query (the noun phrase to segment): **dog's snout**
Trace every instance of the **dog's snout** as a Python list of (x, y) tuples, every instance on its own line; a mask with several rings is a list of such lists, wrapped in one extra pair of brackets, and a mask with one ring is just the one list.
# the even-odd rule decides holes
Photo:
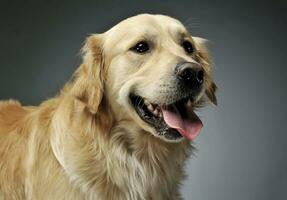
[(204, 72), (202, 68), (202, 67), (197, 64), (185, 62), (178, 65), (176, 66), (177, 76), (180, 81), (182, 85), (188, 89), (193, 89), (191, 90), (198, 89), (199, 89), (202, 84), (204, 80)]

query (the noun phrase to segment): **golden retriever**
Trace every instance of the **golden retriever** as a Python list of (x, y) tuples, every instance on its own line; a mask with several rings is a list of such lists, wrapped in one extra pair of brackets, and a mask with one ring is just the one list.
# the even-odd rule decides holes
[(181, 199), (179, 187), (184, 175), (183, 169), (184, 163), (192, 149), (191, 141), (199, 134), (202, 124), (194, 110), (208, 102), (216, 103), (215, 91), (216, 87), (212, 79), (210, 62), (204, 39), (193, 37), (178, 20), (162, 15), (141, 14), (124, 20), (103, 34), (94, 34), (88, 37), (83, 48), (83, 62), (76, 71), (72, 80), (68, 82), (57, 97), (43, 102), (39, 107), (24, 106), (13, 100), (0, 102), (0, 199), (16, 200), (21, 199), (40, 200), (77, 199), (124, 200), (151, 199), (156, 200)]

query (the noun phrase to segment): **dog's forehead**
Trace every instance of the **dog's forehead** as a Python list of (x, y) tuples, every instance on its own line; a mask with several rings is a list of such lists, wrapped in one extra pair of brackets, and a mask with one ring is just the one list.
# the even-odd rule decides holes
[(171, 17), (163, 15), (143, 14), (128, 18), (122, 21), (116, 25), (106, 32), (106, 34), (111, 36), (112, 37), (116, 36), (120, 38), (120, 35), (125, 36), (129, 33), (132, 37), (132, 34), (141, 33), (157, 34), (163, 31), (165, 32), (176, 33), (182, 33), (187, 32), (186, 29), (181, 22)]

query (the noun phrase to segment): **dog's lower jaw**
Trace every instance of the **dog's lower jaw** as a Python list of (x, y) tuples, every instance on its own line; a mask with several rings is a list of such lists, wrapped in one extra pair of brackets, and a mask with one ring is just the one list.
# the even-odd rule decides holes
[[(137, 126), (131, 121), (116, 122), (111, 130), (100, 128), (103, 124), (94, 124), (94, 129), (90, 128), (95, 121), (94, 116), (85, 114), (84, 112), (78, 112), (77, 115), (82, 115), (81, 117), (75, 116), (74, 120), (81, 119), (81, 121), (69, 121), (62, 123), (71, 125), (61, 130), (57, 129), (58, 119), (64, 119), (60, 116), (65, 113), (56, 112), (52, 123), (53, 129), (53, 134), (51, 140), (53, 150), (61, 166), (74, 186), (80, 188), (84, 195), (92, 196), (101, 199), (148, 199), (149, 196), (153, 199), (177, 199), (178, 195), (179, 184), (183, 177), (183, 164), (191, 149), (189, 141), (183, 141), (180, 143), (168, 143), (145, 132)], [(81, 123), (81, 127), (88, 127), (84, 130), (78, 129), (77, 124)], [(89, 133), (89, 131), (94, 130), (94, 133)]]

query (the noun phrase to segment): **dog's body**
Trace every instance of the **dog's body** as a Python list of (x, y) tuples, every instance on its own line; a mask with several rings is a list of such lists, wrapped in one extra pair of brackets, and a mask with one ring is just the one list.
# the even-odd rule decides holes
[[(171, 66), (184, 59), (190, 62), (194, 60), (202, 66), (205, 76), (203, 85), (198, 93), (187, 95), (200, 99), (204, 93), (215, 103), (215, 86), (211, 79), (209, 62), (204, 51), (200, 51), (199, 43), (194, 44), (198, 49), (196, 55), (190, 56), (173, 44), (166, 30), (160, 30), (165, 40), (158, 44), (167, 44), (174, 47), (176, 55), (172, 56), (169, 51), (152, 50), (152, 44), (145, 55), (142, 54), (144, 44), (139, 45), (131, 51), (124, 44), (116, 41), (125, 40), (133, 35), (124, 36), (123, 29), (129, 29), (129, 25), (153, 23), (151, 27), (146, 26), (153, 35), (152, 41), (156, 40), (156, 32), (152, 31), (158, 26), (164, 27), (170, 24), (178, 26), (183, 31), (187, 32), (177, 20), (164, 16), (140, 15), (124, 21), (104, 34), (90, 36), (84, 48), (84, 61), (75, 74), (74, 79), (67, 84), (58, 96), (43, 103), (38, 107), (24, 107), (15, 101), (0, 102), (0, 198), (9, 199), (124, 199), (180, 199), (179, 188), (180, 182), (184, 176), (183, 165), (192, 148), (188, 140), (171, 130), (166, 124), (172, 123), (168, 120), (169, 114), (166, 105), (172, 103), (174, 96), (158, 96), (158, 94), (165, 95), (167, 88), (158, 90), (153, 89), (157, 84), (161, 85), (171, 83), (166, 80), (174, 75), (167, 75), (173, 68), (162, 68), (164, 62)], [(142, 117), (152, 113), (142, 113), (143, 106), (137, 107), (142, 101), (133, 107), (132, 103), (134, 94), (146, 97), (145, 101), (156, 102), (161, 106), (166, 123), (163, 122), (162, 116), (154, 111), (155, 115), (145, 119)], [(153, 65), (159, 66), (150, 73)], [(153, 124), (163, 124), (160, 128)], [(146, 38), (140, 36), (140, 42)], [(135, 51), (141, 51), (139, 56)], [(190, 110), (187, 115), (193, 115)], [(180, 133), (190, 139), (185, 133)], [(187, 123), (186, 119), (181, 120)]]
[[(48, 101), (36, 108), (24, 108), (15, 102), (5, 102), (0, 104), (0, 126), (1, 138), (0, 142), (1, 162), (0, 181), (1, 191), (7, 199), (90, 199), (121, 199), (141, 199), (153, 197), (153, 199), (176, 199), (177, 191), (174, 190), (182, 177), (182, 167), (188, 148), (188, 143), (183, 144), (177, 143), (168, 143), (158, 140), (154, 141), (153, 136), (143, 134), (137, 138), (137, 146), (131, 147), (125, 143), (126, 132), (140, 131), (129, 122), (114, 124), (112, 131), (109, 124), (103, 121), (103, 128), (96, 123), (97, 119), (91, 118), (85, 113), (77, 113), (78, 106), (69, 96)], [(57, 158), (67, 157), (65, 161)], [(135, 151), (136, 155), (129, 152)], [(105, 117), (103, 120), (111, 120)]]

